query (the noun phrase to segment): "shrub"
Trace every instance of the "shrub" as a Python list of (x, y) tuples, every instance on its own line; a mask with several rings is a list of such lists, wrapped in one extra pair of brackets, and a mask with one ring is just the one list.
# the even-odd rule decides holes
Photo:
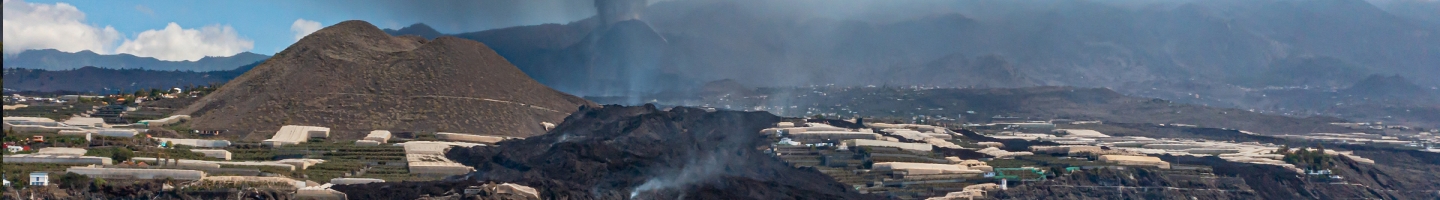
[(103, 148), (93, 149), (87, 152), (87, 155), (91, 156), (108, 157), (112, 159), (113, 161), (118, 162), (129, 160), (135, 156), (134, 152), (128, 148), (124, 147), (111, 147), (109, 148)]
[(77, 174), (72, 172), (68, 172), (57, 178), (56, 183), (60, 188), (67, 189), (75, 189), (84, 190), (88, 189), (92, 181), (88, 176)]

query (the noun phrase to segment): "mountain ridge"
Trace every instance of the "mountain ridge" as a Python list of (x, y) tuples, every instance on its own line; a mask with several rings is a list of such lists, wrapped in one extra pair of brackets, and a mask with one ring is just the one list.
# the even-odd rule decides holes
[(89, 66), (94, 67), (118, 69), (142, 69), (168, 71), (178, 70), (183, 71), (194, 71), (199, 72), (232, 70), (237, 67), (268, 59), (270, 56), (248, 52), (242, 52), (235, 55), (215, 57), (208, 56), (196, 61), (165, 61), (150, 57), (141, 57), (129, 54), (101, 55), (88, 50), (70, 53), (52, 49), (42, 49), (40, 50), (27, 50), (12, 56), (7, 56), (3, 63), (4, 68), (16, 68), (54, 70), (61, 70), (76, 69)]
[(262, 62), (256, 62), (229, 70), (200, 72), (190, 71), (171, 71), (136, 69), (117, 69), (88, 66), (75, 69), (63, 70), (54, 70), (11, 68), (5, 69), (5, 88), (11, 90), (37, 92), (72, 92), (98, 94), (109, 94), (117, 92), (128, 92), (146, 89), (160, 89), (217, 84), (222, 84), (248, 71)]

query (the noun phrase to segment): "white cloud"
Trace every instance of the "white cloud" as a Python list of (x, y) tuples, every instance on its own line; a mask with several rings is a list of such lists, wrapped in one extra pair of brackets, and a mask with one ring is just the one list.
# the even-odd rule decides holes
[(302, 19), (298, 19), (291, 24), (291, 30), (294, 35), (295, 40), (297, 41), (310, 34), (319, 30), (323, 28), (322, 24), (318, 22)]
[(113, 28), (108, 26), (102, 28), (84, 23), (86, 15), (73, 6), (66, 3), (45, 4), (35, 3), (29, 3), (19, 0), (3, 0), (3, 50), (7, 55), (30, 49), (55, 49), (67, 52), (76, 52), (84, 50), (90, 50), (100, 54), (109, 53), (108, 48), (121, 38), (121, 34)]
[(195, 61), (207, 56), (229, 56), (253, 49), (253, 41), (240, 37), (234, 29), (227, 25), (210, 25), (197, 29), (185, 29), (173, 22), (161, 30), (149, 30), (142, 32), (133, 40), (128, 39), (116, 49), (116, 53), (125, 53), (145, 57), (153, 57), (161, 60), (174, 61), (182, 60)]

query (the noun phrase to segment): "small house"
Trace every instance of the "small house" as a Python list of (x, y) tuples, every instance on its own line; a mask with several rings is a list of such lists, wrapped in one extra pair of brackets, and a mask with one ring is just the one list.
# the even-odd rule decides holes
[(30, 185), (33, 186), (47, 186), (49, 181), (49, 178), (48, 173), (44, 172), (33, 172), (31, 173), (30, 174)]

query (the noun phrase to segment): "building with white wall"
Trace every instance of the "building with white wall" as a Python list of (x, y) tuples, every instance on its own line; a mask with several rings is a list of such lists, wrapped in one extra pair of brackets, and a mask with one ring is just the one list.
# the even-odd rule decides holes
[(440, 132), (436, 133), (436, 137), (442, 140), (451, 141), (468, 142), (475, 143), (490, 144), (494, 144), (507, 139), (515, 138), (516, 137), (497, 136), (479, 135), (463, 133), (454, 133)]
[(44, 172), (32, 172), (29, 176), (29, 185), (32, 186), (48, 186), (49, 184), (49, 177), (48, 173)]
[(178, 180), (201, 180), (206, 176), (206, 172), (194, 170), (170, 169), (152, 169), (130, 168), (105, 168), (89, 166), (71, 167), (65, 171), (69, 172), (84, 175), (94, 178), (115, 179), (166, 179), (166, 178)]
[(214, 140), (192, 139), (188, 139), (166, 138), (155, 137), (154, 139), (160, 142), (168, 142), (174, 145), (183, 145), (195, 147), (210, 148), (224, 148), (229, 146), (233, 143), (227, 140)]
[(29, 154), (22, 154), (18, 155), (7, 155), (3, 157), (3, 163), (9, 164), (12, 163), (33, 163), (56, 164), (79, 165), (110, 165), (113, 163), (111, 158), (105, 157), (86, 156), (64, 155)]
[(302, 143), (306, 141), (310, 138), (324, 138), (328, 137), (330, 129), (325, 127), (305, 126), (288, 125), (281, 127), (271, 139), (264, 140), (261, 143), (265, 145), (273, 146), (292, 145)]

